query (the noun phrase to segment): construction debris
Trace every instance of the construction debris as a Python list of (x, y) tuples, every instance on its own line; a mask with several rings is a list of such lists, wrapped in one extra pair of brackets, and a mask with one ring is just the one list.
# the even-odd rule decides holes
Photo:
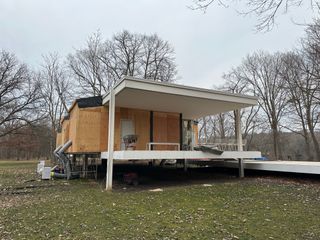
[(159, 188), (154, 189), (148, 190), (151, 192), (163, 192), (163, 189)]

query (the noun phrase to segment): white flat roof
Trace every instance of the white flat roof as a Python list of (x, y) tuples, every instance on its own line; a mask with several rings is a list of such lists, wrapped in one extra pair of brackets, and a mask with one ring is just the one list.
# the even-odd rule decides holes
[[(129, 77), (125, 77), (114, 86), (115, 98), (115, 105), (118, 107), (123, 107), (140, 109), (164, 112), (182, 113), (184, 119), (195, 119), (206, 116), (226, 112), (251, 106), (257, 105), (257, 97), (212, 90), (208, 89), (192, 87), (188, 86), (170, 83), (159, 82), (151, 80), (146, 80)], [(108, 105), (110, 97), (108, 92), (103, 98), (103, 104)]]

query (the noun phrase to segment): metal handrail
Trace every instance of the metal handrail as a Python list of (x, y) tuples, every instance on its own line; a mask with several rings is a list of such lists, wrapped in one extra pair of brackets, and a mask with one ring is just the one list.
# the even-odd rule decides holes
[(177, 150), (180, 151), (180, 144), (178, 143), (173, 143), (157, 142), (150, 142), (146, 144), (146, 149), (149, 150), (153, 150), (151, 149), (152, 145), (162, 145), (173, 146), (177, 146)]

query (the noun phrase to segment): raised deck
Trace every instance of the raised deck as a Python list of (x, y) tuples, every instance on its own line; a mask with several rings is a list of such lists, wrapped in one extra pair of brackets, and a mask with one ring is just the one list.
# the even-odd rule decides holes
[[(114, 151), (113, 158), (116, 160), (143, 160), (166, 159), (197, 159), (202, 160), (225, 159), (250, 159), (257, 158), (261, 157), (261, 152), (255, 151), (225, 151), (220, 155), (207, 152), (195, 151), (158, 151), (154, 150), (152, 151), (144, 150), (142, 151), (136, 150), (134, 151)], [(101, 152), (101, 159), (108, 159), (108, 152)]]
[[(320, 162), (295, 161), (270, 161), (250, 160), (245, 160), (244, 163), (244, 169), (260, 170), (265, 171), (285, 172), (292, 173), (316, 174), (320, 174)], [(215, 166), (224, 167), (234, 168), (238, 168), (238, 162), (236, 161), (220, 161), (214, 163)]]

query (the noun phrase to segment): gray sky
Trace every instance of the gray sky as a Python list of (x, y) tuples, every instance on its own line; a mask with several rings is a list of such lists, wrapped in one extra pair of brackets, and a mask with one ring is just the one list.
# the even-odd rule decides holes
[(180, 79), (178, 82), (183, 84), (208, 88), (223, 83), (222, 73), (228, 71), (231, 67), (240, 64), (242, 58), (256, 50), (266, 50), (272, 52), (290, 50), (298, 44), (299, 39), (304, 33), (304, 27), (293, 24), (292, 20), (301, 23), (310, 22), (312, 12), (306, 8), (297, 9), (284, 16), (279, 16), (277, 21), (278, 25), (273, 31), (266, 33), (255, 33), (253, 29), (257, 18), (239, 16), (232, 7), (227, 8), (211, 5), (206, 14), (188, 9), (187, 6), (191, 4), (192, 0), (80, 0), (0, 0), (0, 48), (13, 52), (22, 60), (36, 68), (41, 63), (42, 55), (51, 52), (58, 52), (62, 57), (84, 45), (88, 37), (93, 33), (99, 30), (104, 38), (110, 38), (113, 33), (126, 29), (132, 32), (145, 33), (157, 33), (160, 37), (169, 41), (175, 49)]

